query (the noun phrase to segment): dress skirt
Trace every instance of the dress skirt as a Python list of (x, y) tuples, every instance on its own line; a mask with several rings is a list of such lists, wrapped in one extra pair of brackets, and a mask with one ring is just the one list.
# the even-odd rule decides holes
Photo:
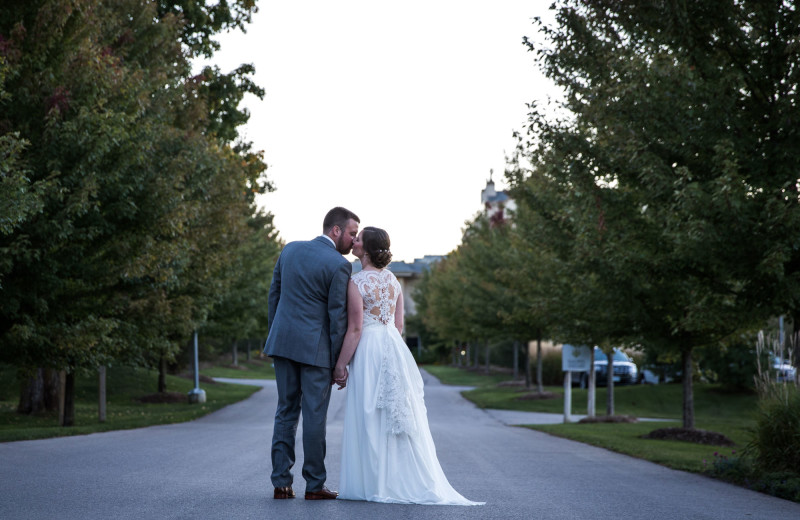
[(342, 459), (339, 498), (389, 503), (406, 503), (440, 505), (478, 505), (482, 503), (469, 501), (452, 488), (446, 477), (438, 460), (429, 428), (423, 396), (423, 382), (415, 361), (395, 326), (374, 322), (364, 325), (359, 344), (349, 367), (343, 437)]

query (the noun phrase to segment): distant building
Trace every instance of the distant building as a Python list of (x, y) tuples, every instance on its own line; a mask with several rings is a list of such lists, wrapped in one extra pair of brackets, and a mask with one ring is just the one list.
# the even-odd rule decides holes
[(485, 187), (481, 192), (481, 201), (485, 211), (491, 223), (499, 223), (504, 221), (510, 217), (510, 212), (516, 211), (516, 204), (505, 191), (497, 191), (493, 179), (493, 170), (490, 169), (490, 176)]

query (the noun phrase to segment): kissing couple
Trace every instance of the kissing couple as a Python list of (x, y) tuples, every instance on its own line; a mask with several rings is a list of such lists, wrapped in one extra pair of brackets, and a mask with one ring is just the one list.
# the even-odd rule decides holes
[[(301, 412), (303, 419), (303, 477), (306, 482), (305, 500), (343, 499), (393, 503), (444, 505), (481, 505), (463, 498), (449, 483), (438, 460), (428, 424), (421, 374), (402, 337), (404, 304), (400, 283), (387, 268), (392, 256), (387, 231), (367, 226), (359, 233), (360, 218), (346, 208), (331, 208), (323, 220), (322, 235), (312, 240), (290, 242), (284, 247), (274, 269), (268, 302), (269, 335), (263, 352), (273, 359), (278, 393), (271, 452), (274, 499), (294, 498), (292, 467), (295, 462), (295, 439)], [(339, 494), (325, 487), (326, 417), (333, 384), (347, 389)], [(361, 262), (362, 270), (352, 276), (352, 265), (343, 257), (351, 251)]]

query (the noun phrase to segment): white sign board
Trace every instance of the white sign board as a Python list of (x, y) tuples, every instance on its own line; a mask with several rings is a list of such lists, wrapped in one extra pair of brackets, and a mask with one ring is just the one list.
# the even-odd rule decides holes
[(581, 372), (586, 372), (590, 371), (591, 363), (591, 349), (587, 346), (576, 346), (565, 344), (562, 347), (562, 371)]

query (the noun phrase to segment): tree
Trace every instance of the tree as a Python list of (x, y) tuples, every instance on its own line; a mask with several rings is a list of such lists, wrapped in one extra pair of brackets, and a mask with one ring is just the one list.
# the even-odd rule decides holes
[[(511, 193), (519, 206), (515, 216), (514, 249), (524, 255), (525, 259), (509, 263), (509, 275), (518, 282), (515, 286), (525, 305), (517, 310), (518, 319), (530, 319), (541, 328), (544, 323), (552, 338), (564, 343), (593, 346), (598, 345), (608, 351), (631, 340), (638, 311), (634, 293), (636, 273), (618, 272), (614, 264), (615, 258), (609, 255), (610, 240), (606, 233), (624, 224), (624, 220), (618, 222), (608, 210), (600, 211), (597, 203), (603, 194), (593, 185), (579, 185), (577, 179), (563, 185), (548, 169), (548, 165), (559, 164), (553, 155), (547, 155), (548, 162), (539, 164), (530, 171), (523, 170), (518, 164), (508, 171), (512, 186)], [(613, 386), (609, 386), (608, 414), (613, 414)], [(590, 414), (594, 395), (590, 384)], [(592, 384), (594, 373), (590, 371), (589, 375)]]
[(602, 264), (594, 280), (610, 289), (627, 286), (631, 298), (620, 298), (623, 321), (632, 321), (629, 331), (648, 347), (681, 352), (684, 374), (684, 427), (694, 427), (692, 392), (692, 352), (696, 347), (716, 344), (740, 329), (798, 302), (795, 270), (798, 221), (797, 166), (800, 161), (800, 136), (791, 121), (797, 114), (797, 45), (800, 16), (787, 2), (659, 3), (640, 1), (619, 3), (607, 0), (559, 1), (555, 28), (541, 27), (551, 46), (537, 50), (544, 72), (564, 89), (569, 117), (553, 122), (533, 108), (529, 137), (521, 142), (532, 164), (540, 165), (564, 192), (572, 190), (573, 203), (564, 210), (571, 215), (594, 213), (605, 222), (592, 233), (576, 237), (583, 244), (597, 243)]
[[(190, 77), (190, 56), (214, 47), (207, 41), (215, 26), (238, 25), (254, 8), (252, 2), (220, 3), (212, 8), (198, 2), (164, 5), (127, 0), (111, 3), (87, 0), (79, 2), (10, 1), (0, 7), (0, 54), (11, 72), (3, 87), (15, 102), (5, 105), (0, 121), (0, 136), (19, 150), (2, 163), (24, 172), (34, 199), (18, 198), (28, 208), (17, 216), (11, 234), (0, 235), (2, 295), (0, 302), (0, 357), (18, 366), (23, 375), (39, 367), (66, 369), (72, 378), (75, 370), (90, 370), (114, 360), (142, 364), (173, 360), (184, 341), (206, 321), (209, 311), (230, 285), (228, 251), (237, 250), (247, 239), (256, 194), (272, 189), (262, 174), (266, 168), (260, 153), (252, 152), (248, 143), (232, 142), (247, 113), (237, 108), (244, 93), (264, 94), (246, 78), (253, 70), (246, 65), (227, 75), (211, 68), (199, 77)], [(224, 13), (208, 27), (186, 23), (180, 12)]]
[(221, 340), (225, 345), (235, 345), (236, 341), (241, 339), (262, 338), (267, 337), (267, 309), (265, 303), (265, 298), (269, 291), (274, 266), (280, 251), (281, 243), (277, 240), (276, 233), (272, 223), (272, 215), (262, 213), (258, 213), (248, 221), (248, 237), (237, 250), (228, 252), (235, 260), (227, 267), (232, 281), (227, 291), (215, 305), (203, 330), (204, 334)]

